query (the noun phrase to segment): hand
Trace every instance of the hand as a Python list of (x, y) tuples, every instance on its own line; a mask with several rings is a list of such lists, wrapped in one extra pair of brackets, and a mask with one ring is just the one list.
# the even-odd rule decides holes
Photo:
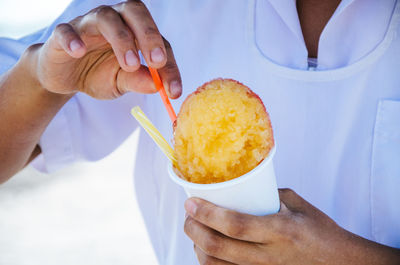
[(187, 199), (185, 206), (188, 215), (184, 228), (187, 235), (193, 240), (195, 250), (200, 264), (213, 264), (268, 265), (283, 264), (287, 265), (340, 264), (399, 264), (400, 258), (399, 251), (361, 238), (341, 228), (326, 215), (307, 202), (294, 192), (288, 189), (280, 190), (281, 208), (279, 213), (260, 217), (236, 212), (219, 207), (209, 202), (196, 198)]
[(140, 1), (131, 0), (112, 6), (101, 6), (92, 10), (88, 13), (74, 19), (68, 23), (58, 25), (53, 33), (46, 43), (32, 46), (29, 51), (38, 53), (35, 71), (38, 82), (46, 89), (51, 92), (61, 94), (69, 94), (80, 91), (98, 99), (110, 99), (115, 98), (129, 91), (135, 91), (141, 93), (156, 93), (148, 68), (140, 64), (138, 51), (141, 51), (148, 65), (158, 70), (167, 92), (171, 98), (178, 98), (181, 93), (181, 80), (171, 47), (158, 31), (157, 27), (145, 5)]

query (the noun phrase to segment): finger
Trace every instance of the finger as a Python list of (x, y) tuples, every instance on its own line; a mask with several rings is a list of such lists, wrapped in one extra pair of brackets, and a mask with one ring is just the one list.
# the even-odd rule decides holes
[(86, 47), (79, 35), (70, 24), (64, 23), (56, 26), (56, 27), (53, 33), (54, 42), (50, 41), (51, 45), (56, 49), (65, 51), (69, 55), (74, 58), (80, 58), (85, 55), (86, 51)]
[(209, 264), (210, 265), (234, 265), (233, 263), (221, 260), (211, 256), (209, 256), (206, 254), (199, 248), (195, 245), (194, 248), (196, 254), (200, 264), (201, 265)]
[(114, 6), (119, 12), (126, 23), (133, 32), (138, 43), (138, 47), (141, 51), (146, 61), (148, 66), (158, 69), (165, 65), (167, 61), (166, 51), (162, 37), (150, 13), (144, 4), (140, 1), (129, 1), (121, 5)]
[(259, 260), (261, 252), (258, 244), (234, 239), (225, 236), (195, 220), (189, 216), (185, 221), (184, 230), (194, 243), (197, 246), (206, 254), (221, 260), (239, 264), (260, 264)]
[(284, 206), (278, 214), (282, 213), (282, 216), (286, 216), (297, 217), (298, 219), (302, 219), (306, 216), (312, 219), (316, 220), (322, 218), (326, 220), (331, 220), (329, 216), (324, 213), (316, 207), (308, 202), (291, 189), (279, 189), (279, 194), (282, 206)]
[(265, 221), (263, 217), (261, 217), (240, 213), (217, 206), (207, 201), (197, 198), (190, 198), (185, 203), (185, 209), (193, 218), (207, 226), (229, 237), (252, 242), (265, 242), (268, 231), (266, 228), (267, 223)]
[(96, 14), (97, 26), (99, 31), (111, 46), (118, 61), (121, 68), (128, 72), (132, 72), (137, 70), (140, 66), (140, 62), (133, 34), (117, 12), (111, 7), (107, 6), (103, 6), (97, 10)]
[(165, 88), (170, 98), (176, 99), (177, 98), (181, 96), (182, 92), (182, 83), (180, 73), (174, 57), (174, 55), (171, 46), (168, 41), (164, 39), (167, 55), (167, 61), (164, 67), (160, 68), (158, 71), (163, 82)]
[(119, 72), (117, 76), (117, 88), (121, 95), (127, 92), (136, 92), (144, 94), (149, 94), (156, 93), (157, 90), (152, 79), (148, 68), (142, 65), (139, 69), (134, 72), (127, 72), (122, 69)]

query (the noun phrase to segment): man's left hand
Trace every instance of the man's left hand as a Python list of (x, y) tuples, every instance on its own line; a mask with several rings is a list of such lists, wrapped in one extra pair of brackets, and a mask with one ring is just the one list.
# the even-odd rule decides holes
[(185, 203), (185, 208), (188, 214), (185, 224), (185, 232), (192, 240), (200, 264), (237, 264), (241, 265), (264, 264), (295, 264), (299, 265), (322, 264), (386, 264), (386, 263), (373, 263), (376, 257), (378, 262), (384, 261), (386, 257), (372, 255), (377, 244), (357, 236), (343, 229), (325, 214), (310, 204), (290, 189), (280, 189), (281, 209), (277, 214), (262, 216), (256, 216), (240, 213), (219, 207), (207, 201), (197, 198), (190, 198)]

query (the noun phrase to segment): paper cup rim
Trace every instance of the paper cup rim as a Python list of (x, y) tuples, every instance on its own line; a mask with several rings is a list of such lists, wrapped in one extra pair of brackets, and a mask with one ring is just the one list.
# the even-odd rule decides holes
[(271, 163), (276, 151), (275, 143), (273, 147), (270, 151), (267, 157), (258, 165), (253, 169), (245, 174), (241, 176), (227, 181), (216, 183), (207, 184), (193, 183), (185, 180), (181, 178), (174, 172), (173, 168), (172, 163), (168, 163), (168, 173), (170, 177), (174, 182), (183, 187), (195, 190), (210, 190), (221, 189), (233, 186), (243, 182), (252, 177), (256, 175), (255, 173), (263, 169), (263, 165)]

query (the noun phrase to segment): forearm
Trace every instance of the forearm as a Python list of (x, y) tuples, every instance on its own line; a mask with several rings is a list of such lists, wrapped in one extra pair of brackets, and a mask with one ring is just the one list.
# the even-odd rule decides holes
[(346, 250), (338, 255), (348, 256), (346, 264), (352, 264), (375, 265), (396, 265), (400, 264), (400, 249), (398, 249), (382, 245), (377, 243), (360, 237), (351, 233), (347, 233), (348, 240), (345, 241), (349, 243), (341, 249), (345, 249)]
[(52, 93), (43, 88), (38, 81), (36, 77), (38, 54), (41, 45), (37, 45), (27, 50), (15, 66), (9, 71), (0, 77), (0, 183), (4, 182), (25, 166), (46, 127), (61, 107), (70, 99), (72, 95), (65, 95)]

